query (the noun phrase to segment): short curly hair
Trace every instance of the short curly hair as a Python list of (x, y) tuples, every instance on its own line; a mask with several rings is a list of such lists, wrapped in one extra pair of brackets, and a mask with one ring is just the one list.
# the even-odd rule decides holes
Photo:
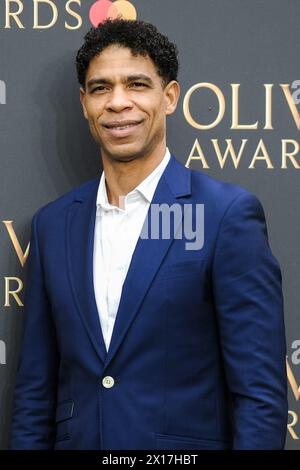
[(94, 57), (98, 55), (106, 48), (115, 44), (125, 48), (129, 48), (134, 56), (150, 56), (165, 87), (171, 80), (177, 80), (178, 68), (178, 52), (177, 47), (174, 43), (170, 42), (168, 38), (159, 32), (155, 26), (149, 23), (138, 20), (118, 19), (113, 20), (109, 19), (98, 25), (98, 27), (92, 27), (87, 33), (84, 38), (84, 43), (78, 51), (76, 58), (77, 77), (81, 86), (85, 89), (85, 82), (87, 70), (90, 62)]

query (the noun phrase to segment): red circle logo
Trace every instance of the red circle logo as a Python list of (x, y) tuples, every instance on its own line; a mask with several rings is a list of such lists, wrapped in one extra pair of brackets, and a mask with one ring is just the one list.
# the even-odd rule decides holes
[(114, 19), (118, 18), (131, 19), (133, 20), (137, 18), (137, 13), (135, 8), (130, 1), (126, 0), (118, 0), (114, 1), (108, 0), (99, 0), (94, 3), (90, 9), (89, 16), (92, 26), (96, 27), (105, 20), (109, 18)]

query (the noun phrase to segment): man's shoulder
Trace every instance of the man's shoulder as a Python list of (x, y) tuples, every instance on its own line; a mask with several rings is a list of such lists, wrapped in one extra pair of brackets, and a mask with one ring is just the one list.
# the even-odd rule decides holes
[(172, 162), (174, 170), (171, 174), (171, 178), (179, 176), (182, 181), (191, 181), (191, 193), (197, 196), (198, 195), (205, 197), (217, 197), (221, 196), (226, 198), (230, 198), (245, 194), (253, 194), (249, 190), (235, 183), (225, 181), (207, 174), (203, 171), (190, 168), (186, 166), (172, 154), (173, 158)]
[(260, 201), (253, 192), (235, 183), (229, 182), (210, 176), (203, 171), (192, 169), (187, 167), (172, 154), (172, 159), (166, 173), (166, 177), (173, 193), (178, 195), (183, 194), (190, 194), (192, 203), (201, 203), (210, 207), (210, 212), (216, 217), (221, 217), (231, 208), (234, 210), (241, 211), (246, 207), (250, 206), (261, 211), (262, 207)]
[(96, 192), (99, 184), (100, 177), (87, 181), (76, 187), (66, 192), (60, 196), (53, 200), (42, 206), (35, 212), (34, 217), (40, 216), (48, 218), (52, 216), (57, 216), (61, 213), (65, 211), (74, 201), (82, 201), (93, 192), (96, 196)]
[(228, 206), (236, 200), (245, 198), (248, 199), (257, 199), (254, 193), (250, 190), (238, 184), (220, 179), (206, 174), (199, 170), (189, 169), (191, 176), (191, 187), (192, 195), (197, 199), (202, 199), (207, 202), (212, 201), (216, 202), (220, 206)]
[(240, 185), (218, 179), (207, 175), (200, 171), (195, 170), (191, 170), (191, 194), (194, 202), (204, 204), (207, 216), (215, 220), (227, 220), (242, 219), (246, 217), (265, 219), (265, 214), (263, 206), (259, 198), (251, 191)]
[(201, 171), (197, 170), (191, 170), (191, 174), (192, 180), (194, 184), (194, 188), (196, 189), (200, 187), (205, 191), (212, 193), (233, 194), (237, 194), (249, 191), (247, 189), (235, 183), (230, 182), (208, 175)]

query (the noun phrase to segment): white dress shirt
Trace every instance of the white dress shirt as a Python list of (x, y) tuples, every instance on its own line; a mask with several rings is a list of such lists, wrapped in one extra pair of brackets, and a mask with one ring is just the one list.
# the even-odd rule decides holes
[(108, 351), (119, 304), (123, 285), (131, 260), (138, 239), (152, 199), (158, 183), (170, 159), (170, 153), (167, 147), (164, 157), (160, 163), (138, 186), (127, 194), (124, 198), (123, 209), (108, 203), (104, 171), (101, 176), (96, 202), (97, 206), (94, 239), (93, 269), (94, 289), (103, 337)]

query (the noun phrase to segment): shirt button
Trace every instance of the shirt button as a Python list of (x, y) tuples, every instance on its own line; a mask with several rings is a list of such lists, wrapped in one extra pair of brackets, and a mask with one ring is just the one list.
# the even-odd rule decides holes
[(105, 376), (107, 377), (104, 377), (102, 381), (102, 385), (106, 388), (112, 388), (114, 385), (114, 381), (113, 377), (109, 376)]

